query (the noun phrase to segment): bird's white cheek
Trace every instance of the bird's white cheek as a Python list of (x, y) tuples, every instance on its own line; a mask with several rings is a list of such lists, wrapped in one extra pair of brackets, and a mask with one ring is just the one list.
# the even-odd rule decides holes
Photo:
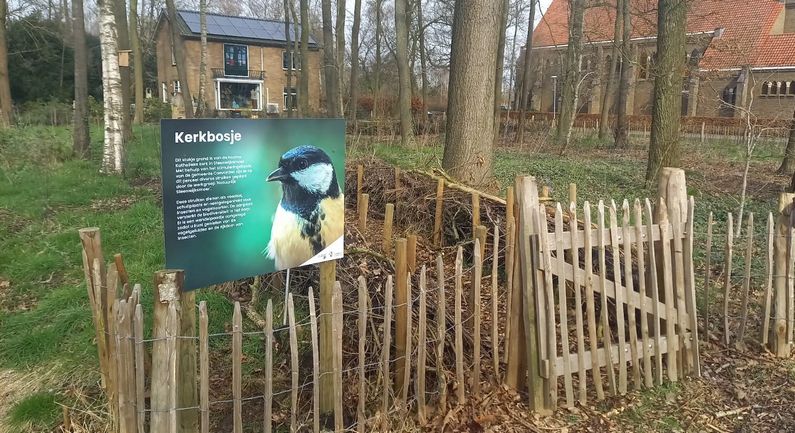
[(332, 165), (327, 163), (321, 163), (319, 164), (315, 164), (302, 170), (298, 171), (292, 173), (292, 177), (305, 189), (313, 193), (320, 194), (324, 193), (328, 190), (333, 178), (334, 173)]

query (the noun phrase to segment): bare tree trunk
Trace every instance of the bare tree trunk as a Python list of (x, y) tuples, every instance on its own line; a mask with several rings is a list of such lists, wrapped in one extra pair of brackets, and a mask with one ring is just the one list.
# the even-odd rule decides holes
[(116, 27), (114, 11), (114, 0), (100, 0), (99, 7), (101, 54), (102, 52), (104, 124), (104, 135), (103, 154), (101, 172), (108, 174), (122, 174), (124, 169), (125, 151), (124, 147), (123, 120), (123, 108), (122, 85), (117, 53), (118, 49)]
[(789, 134), (784, 156), (782, 163), (778, 169), (778, 174), (786, 174), (795, 172), (795, 114), (794, 112), (792, 122), (790, 126)]
[(285, 50), (288, 61), (286, 72), (286, 89), (285, 108), (287, 111), (287, 117), (292, 119), (293, 115), (292, 86), (292, 78), (294, 67), (293, 51), (290, 42), (290, 29), (289, 6), (289, 0), (284, 0), (285, 17), (284, 22), (286, 44), (285, 46)]
[(130, 8), (129, 12), (130, 24), (130, 39), (134, 64), (133, 70), (134, 76), (135, 109), (134, 118), (134, 123), (139, 124), (143, 123), (144, 119), (144, 64), (138, 29), (138, 0), (130, 0)]
[(85, 26), (83, 6), (83, 0), (72, 0), (73, 15), (72, 29), (73, 33), (74, 55), (75, 93), (73, 124), (73, 151), (76, 157), (83, 159), (88, 159), (90, 152), (88, 100), (87, 57), (87, 50), (85, 34)]
[(308, 45), (310, 32), (309, 13), (309, 0), (300, 0), (301, 41), (300, 53), (301, 57), (302, 65), (299, 81), (299, 87), (298, 91), (299, 105), (302, 116), (306, 116), (310, 113), (309, 92), (309, 49)]
[(631, 20), (629, 0), (620, 0), (621, 8), (623, 34), (621, 38), (621, 46), (620, 53), (622, 61), (621, 64), (621, 72), (619, 84), (619, 92), (617, 112), (617, 117), (615, 129), (615, 147), (624, 149), (629, 147), (628, 129), (627, 106), (631, 75), (632, 50), (630, 45), (631, 33)]
[(532, 76), (531, 72), (533, 34), (536, 9), (538, 4), (538, 0), (530, 0), (530, 8), (528, 22), (528, 29), (525, 46), (524, 59), (522, 71), (522, 77), (520, 85), (520, 114), (517, 128), (518, 132), (516, 136), (517, 142), (524, 143), (524, 135), (527, 107), (530, 101), (530, 96), (532, 88), (531, 78)]
[(400, 122), (401, 144), (404, 146), (411, 144), (413, 137), (413, 131), (411, 113), (411, 81), (408, 54), (408, 9), (407, 0), (395, 0), (396, 55), (399, 78), (399, 112)]
[(501, 120), (501, 105), (503, 93), (503, 80), (504, 70), (505, 48), (505, 36), (508, 18), (508, 12), (509, 0), (503, 0), (500, 13), (501, 17), (497, 50), (497, 57), (496, 72), (494, 90), (495, 95), (494, 108), (495, 123), (493, 140), (495, 147), (499, 141)]
[(682, 72), (684, 67), (686, 37), (685, 33), (686, 15), (688, 8), (688, 3), (680, 0), (658, 0), (658, 32), (656, 61), (654, 71), (655, 81), (652, 114), (651, 136), (646, 177), (646, 183), (656, 182), (661, 167), (677, 167), (680, 162), (680, 130), (682, 98), (681, 94), (683, 82)]
[(200, 0), (199, 6), (200, 20), (200, 54), (199, 77), (199, 85), (197, 103), (197, 117), (206, 117), (207, 111), (207, 84), (208, 80), (207, 67), (207, 57), (208, 53), (207, 38), (207, 0)]
[(616, 0), (616, 5), (614, 35), (613, 45), (611, 51), (611, 60), (609, 65), (606, 78), (604, 94), (601, 103), (599, 132), (598, 136), (600, 140), (605, 140), (609, 127), (609, 119), (611, 106), (613, 105), (615, 88), (615, 73), (618, 65), (619, 51), (619, 46), (622, 39), (622, 30), (623, 26), (622, 21), (623, 10), (621, 6), (622, 0)]
[(510, 79), (509, 92), (514, 101), (511, 101), (511, 106), (514, 110), (518, 110), (518, 103), (516, 84), (517, 69), (516, 60), (516, 43), (518, 32), (521, 1), (515, 1), (514, 21), (510, 63), (511, 67), (510, 72)]
[(338, 91), (337, 93), (339, 117), (344, 117), (345, 112), (344, 107), (343, 95), (344, 89), (344, 83), (343, 78), (344, 74), (345, 54), (345, 45), (346, 41), (345, 36), (346, 12), (346, 0), (336, 0), (337, 10), (335, 33), (337, 53), (336, 52), (337, 69)]
[(451, 53), (448, 105), (447, 131), (442, 166), (452, 176), (477, 186), (484, 185), (492, 181), (494, 112), (494, 86), (501, 15), (502, 3), (489, 0), (456, 1), (455, 6)]
[[(125, 142), (129, 141), (132, 134), (130, 109), (132, 101), (132, 81), (129, 67), (120, 67), (120, 71), (122, 86), (122, 98), (123, 104), (122, 117), (124, 138)], [(118, 50), (130, 50), (130, 40), (127, 17), (127, 11), (126, 0), (108, 0), (113, 2), (113, 7), (117, 32)]]
[(375, 51), (375, 71), (373, 102), (373, 110), (372, 117), (376, 118), (380, 115), (378, 113), (381, 85), (382, 59), (382, 53), (381, 53), (383, 33), (382, 12), (382, 6), (383, 0), (375, 0), (376, 14)]
[(569, 25), (569, 35), (563, 83), (560, 120), (558, 125), (556, 141), (565, 148), (569, 144), (572, 127), (577, 115), (578, 106), (578, 93), (581, 75), (582, 53), (582, 41), (584, 26), (585, 0), (570, 0)]
[(13, 124), (13, 108), (11, 96), (8, 67), (8, 47), (7, 42), (6, 27), (8, 11), (7, 0), (0, 0), (0, 127), (8, 127)]
[[(303, 64), (304, 60), (300, 50), (300, 42), (301, 37), (300, 33), (299, 20), (295, 8), (295, 2), (291, 0), (287, 2), (288, 9), (285, 13), (290, 15), (293, 25), (292, 24), (293, 32), (293, 40), (292, 53), (294, 59), (299, 59), (293, 62), (299, 65), (299, 70), (304, 70)], [(298, 117), (302, 117), (306, 115), (300, 100), (300, 96), (298, 94), (295, 102), (297, 106), (295, 107)], [(298, 86), (297, 92), (301, 92), (300, 85), (301, 77), (302, 72), (298, 72), (294, 68), (293, 72), (297, 81), (296, 85)]]
[(170, 24), (171, 36), (171, 40), (175, 58), (177, 71), (184, 103), (185, 117), (189, 119), (193, 117), (193, 107), (187, 72), (187, 68), (185, 59), (183, 41), (176, 23), (177, 23), (176, 10), (174, 0), (166, 0), (166, 8)]
[(324, 54), (324, 70), (327, 116), (334, 118), (340, 117), (339, 108), (339, 89), (338, 66), (336, 59), (332, 23), (331, 4), (331, 0), (321, 0), (322, 10), (322, 19)]
[(425, 31), (422, 8), (422, 0), (417, 0), (417, 22), (418, 30), (419, 48), (421, 79), (421, 94), (423, 109), (422, 116), (423, 124), (427, 124), (427, 101), (428, 83), (427, 60), (427, 56), (425, 42)]
[(361, 19), (361, 0), (355, 0), (354, 7), (354, 15), (352, 31), (351, 35), (352, 39), (351, 44), (351, 70), (349, 86), (350, 86), (349, 109), (349, 116), (352, 123), (354, 132), (357, 131), (358, 87), (358, 79), (360, 59), (359, 58), (359, 38)]

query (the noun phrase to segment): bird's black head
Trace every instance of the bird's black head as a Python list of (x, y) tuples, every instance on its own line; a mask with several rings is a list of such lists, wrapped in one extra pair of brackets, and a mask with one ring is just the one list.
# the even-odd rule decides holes
[(336, 178), (336, 174), (330, 157), (321, 149), (314, 146), (305, 145), (294, 148), (282, 155), (277, 169), (268, 176), (267, 181), (278, 181), (282, 183), (283, 191), (283, 205), (303, 210), (308, 209), (313, 209), (320, 200), (327, 197), (336, 198), (341, 194)]

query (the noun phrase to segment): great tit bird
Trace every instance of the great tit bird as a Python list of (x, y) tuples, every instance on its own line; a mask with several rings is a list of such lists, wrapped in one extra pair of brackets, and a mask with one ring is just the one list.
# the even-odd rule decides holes
[(306, 145), (291, 149), (281, 157), (278, 168), (268, 175), (267, 182), (280, 181), (282, 186), (282, 197), (273, 218), (271, 237), (267, 250), (267, 256), (275, 261), (276, 269), (282, 269), (299, 266), (319, 253), (343, 235), (344, 221), (344, 194), (340, 191), (335, 170), (329, 157), (323, 150), (313, 146)]

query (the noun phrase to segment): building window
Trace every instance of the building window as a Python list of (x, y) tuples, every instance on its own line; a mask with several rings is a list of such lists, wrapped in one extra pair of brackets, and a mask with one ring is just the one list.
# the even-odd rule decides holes
[(727, 104), (733, 106), (736, 104), (736, 87), (728, 87), (724, 89), (722, 97), (722, 101)]
[(284, 110), (295, 110), (297, 106), (297, 89), (293, 87), (289, 88), (285, 87), (283, 89), (283, 102)]
[(176, 59), (175, 54), (174, 47), (175, 46), (171, 45), (171, 60), (172, 66), (176, 66)]
[(261, 83), (255, 82), (225, 81), (218, 81), (216, 100), (217, 100), (216, 108), (220, 110), (262, 110), (261, 95)]
[(648, 79), (649, 77), (650, 56), (644, 53), (640, 53), (639, 75), (639, 79), (644, 80)]
[(172, 84), (173, 95), (174, 94), (181, 93), (181, 84), (179, 80), (174, 80)]
[(161, 96), (163, 104), (168, 102), (168, 88), (166, 83), (165, 82), (161, 82)]
[(795, 81), (790, 81), (788, 84), (788, 95), (791, 96), (795, 96)]
[(224, 73), (228, 76), (248, 76), (248, 57), (247, 46), (243, 45), (224, 44)]
[(301, 70), (301, 59), (300, 54), (291, 51), (289, 54), (286, 50), (282, 51), (283, 63), (283, 69), (285, 70), (289, 69), (292, 62), (292, 70)]
[(772, 84), (774, 83), (768, 82), (764, 82), (762, 86), (761, 95), (763, 96), (767, 96), (771, 94)]

